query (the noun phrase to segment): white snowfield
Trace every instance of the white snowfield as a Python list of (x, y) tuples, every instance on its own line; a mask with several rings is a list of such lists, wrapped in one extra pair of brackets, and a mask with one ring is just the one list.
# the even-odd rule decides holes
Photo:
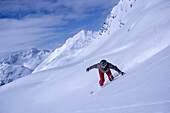
[[(101, 35), (94, 35), (97, 36), (89, 41), (87, 45), (76, 46), (75, 50), (66, 47), (61, 54), (55, 51), (45, 61), (44, 65), (42, 63), (35, 73), (17, 80), (4, 86), (0, 87), (0, 113), (170, 113), (170, 45), (170, 0), (121, 0), (117, 6), (113, 8), (110, 15), (106, 19), (104, 27), (99, 31)], [(99, 79), (98, 70), (92, 70), (88, 73), (85, 71), (87, 67), (99, 62), (103, 59), (105, 59), (117, 66), (126, 73), (125, 75), (120, 77), (93, 95), (90, 95), (90, 92), (100, 86), (98, 83)], [(71, 41), (69, 45), (73, 46), (77, 42)], [(114, 76), (117, 73), (113, 70), (111, 70)], [(106, 82), (108, 82), (108, 78), (106, 76)], [(58, 54), (62, 55), (59, 58)], [(59, 62), (65, 62), (63, 64)], [(77, 47), (82, 47), (81, 49)]]

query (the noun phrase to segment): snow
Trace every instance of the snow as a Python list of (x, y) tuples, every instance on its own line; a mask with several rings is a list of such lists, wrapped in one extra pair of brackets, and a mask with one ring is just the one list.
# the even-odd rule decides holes
[[(1, 87), (0, 88), (0, 112), (3, 113), (76, 113), (170, 113), (170, 69), (169, 71), (170, 64), (170, 17), (170, 6), (169, 8), (170, 1), (166, 0), (121, 0), (117, 6), (111, 11), (111, 15), (115, 13), (120, 16), (113, 18), (106, 18), (106, 20), (109, 24), (103, 26), (108, 29), (103, 32), (99, 31), (100, 35), (94, 35), (97, 36), (93, 38), (92, 32), (85, 45), (82, 45), (86, 39), (85, 31), (81, 31), (78, 35), (68, 40), (64, 46), (55, 50), (40, 66), (35, 73), (17, 80)], [(99, 81), (98, 71), (94, 69), (89, 72), (85, 72), (86, 68), (98, 62), (103, 59), (105, 59), (119, 67), (123, 71), (125, 71), (125, 76), (121, 76), (93, 95), (89, 95), (91, 91), (99, 87), (98, 81)], [(111, 70), (113, 75), (117, 75), (115, 71)], [(125, 24), (120, 26), (120, 20)], [(106, 76), (106, 82), (108, 82), (108, 78)], [(63, 64), (59, 63), (63, 60)], [(74, 50), (70, 48), (75, 47)]]

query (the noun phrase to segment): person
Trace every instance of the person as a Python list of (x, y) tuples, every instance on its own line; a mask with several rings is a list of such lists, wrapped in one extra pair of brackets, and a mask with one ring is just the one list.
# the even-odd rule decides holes
[(98, 63), (87, 68), (86, 70), (88, 73), (91, 69), (96, 68), (99, 70), (100, 79), (99, 84), (100, 86), (104, 86), (103, 85), (105, 81), (104, 77), (104, 73), (106, 73), (107, 74), (110, 81), (112, 81), (114, 78), (110, 70), (111, 69), (113, 69), (119, 73), (119, 74), (123, 75), (126, 73), (123, 72), (114, 65), (110, 63), (105, 60), (101, 60), (100, 63)]

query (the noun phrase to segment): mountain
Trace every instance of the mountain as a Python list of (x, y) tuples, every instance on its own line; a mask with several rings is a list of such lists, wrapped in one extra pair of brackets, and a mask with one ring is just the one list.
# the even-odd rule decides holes
[(133, 7), (135, 4), (136, 0), (132, 0), (126, 1), (128, 0), (123, 1), (125, 0), (120, 0), (119, 5), (115, 6), (112, 10), (111, 12), (107, 17), (102, 28), (100, 29), (99, 34), (101, 35), (105, 33), (109, 35), (110, 32), (114, 32), (114, 31), (118, 30), (123, 27), (126, 23), (127, 22), (126, 19), (125, 19), (129, 12)]
[[(74, 63), (75, 62), (83, 60), (82, 57), (84, 57), (84, 55), (83, 53), (88, 46), (98, 37), (98, 32), (89, 31), (83, 30), (82, 30), (74, 36), (65, 41), (67, 42), (62, 46), (63, 47), (58, 48), (50, 55), (37, 67), (33, 73), (47, 69), (53, 68), (55, 67), (59, 67)], [(75, 58), (76, 56), (76, 60)]]
[[(77, 43), (73, 41), (67, 42), (71, 47), (66, 46), (63, 50), (60, 48), (62, 54), (59, 58), (57, 54), (61, 54), (56, 51), (49, 56), (43, 65), (34, 73), (3, 86), (0, 89), (0, 112), (5, 113), (83, 113), (157, 113), (169, 113), (170, 109), (170, 83), (169, 85), (170, 78), (169, 74), (170, 60), (170, 17), (169, 13), (170, 9), (169, 5), (170, 1), (166, 0), (121, 0), (113, 9), (110, 15), (116, 14), (116, 17), (107, 17), (103, 28), (108, 28), (104, 31), (99, 30), (98, 35), (86, 46), (81, 46), (80, 52), (75, 50), (69, 49), (73, 46), (72, 42)], [(87, 73), (86, 68), (96, 63), (103, 59), (105, 59), (118, 67), (118, 68), (126, 73), (124, 76), (120, 76), (105, 87), (103, 88), (99, 86), (99, 79), (98, 70), (92, 70)], [(99, 89), (98, 92), (91, 96), (90, 92), (95, 89)], [(109, 82), (107, 76), (105, 76), (105, 85)], [(114, 76), (117, 74), (114, 70), (111, 70)], [(65, 64), (59, 63), (60, 59)], [(121, 25), (119, 19), (123, 24)], [(63, 54), (66, 52), (67, 55)]]
[(41, 51), (35, 48), (32, 48), (32, 49), (20, 52), (13, 54), (1, 59), (0, 64), (0, 85), (3, 85), (17, 79), (32, 73), (35, 68), (51, 53), (49, 50), (43, 50)]

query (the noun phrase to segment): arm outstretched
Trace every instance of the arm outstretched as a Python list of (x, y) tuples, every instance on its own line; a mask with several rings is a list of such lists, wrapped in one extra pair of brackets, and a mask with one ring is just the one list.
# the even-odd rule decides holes
[(91, 66), (86, 69), (87, 72), (94, 68), (97, 68), (98, 66), (98, 64), (95, 64)]

